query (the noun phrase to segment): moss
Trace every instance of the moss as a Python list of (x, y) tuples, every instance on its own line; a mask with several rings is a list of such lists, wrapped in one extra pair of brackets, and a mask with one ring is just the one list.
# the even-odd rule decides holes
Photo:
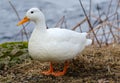
[[(14, 64), (22, 62), (26, 57), (27, 59), (28, 54), (27, 47), (28, 47), (28, 43), (26, 42), (8, 42), (0, 44), (0, 61), (1, 65), (0, 63), (0, 69), (4, 69), (3, 66), (4, 65), (9, 65), (7, 64), (11, 65), (15, 65)], [(9, 60), (8, 58), (9, 56)]]
[[(28, 42), (8, 42), (0, 44), (0, 47), (5, 48), (10, 48), (8, 47), (13, 48), (14, 44), (16, 47), (16, 45), (20, 45), (21, 48), (27, 48), (28, 46)], [(22, 45), (22, 46), (21, 47), (21, 45)]]

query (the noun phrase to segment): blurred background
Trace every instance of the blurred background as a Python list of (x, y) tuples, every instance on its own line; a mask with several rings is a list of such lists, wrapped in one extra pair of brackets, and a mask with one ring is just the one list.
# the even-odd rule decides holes
[[(24, 27), (20, 26), (16, 26), (16, 25), (18, 22), (19, 21), (14, 9), (12, 7), (10, 4), (10, 1), (14, 7), (22, 20), (27, 10), (33, 7), (37, 7), (42, 10), (45, 15), (46, 19), (47, 26), (50, 27), (55, 27), (55, 26), (64, 15), (64, 22), (65, 23), (61, 24), (61, 27), (69, 29), (71, 29), (85, 18), (86, 18), (79, 2), (79, 0), (58, 0), (60, 1), (54, 0), (1, 0), (0, 3), (0, 43), (4, 42), (13, 41), (26, 41), (26, 37), (24, 35), (24, 31), (21, 29)], [(110, 22), (117, 20), (118, 22), (119, 18), (119, 12), (120, 14), (119, 7), (119, 0), (81, 0), (85, 10), (88, 16), (92, 26), (96, 30), (100, 29), (101, 28), (96, 28), (97, 26), (103, 22), (109, 21)], [(99, 35), (103, 35), (104, 36), (98, 37), (100, 43), (101, 42), (107, 42), (107, 40), (113, 41), (111, 40), (111, 38), (116, 38), (115, 35), (113, 36), (112, 32), (110, 32), (110, 28), (111, 29), (110, 27), (115, 27), (111, 25), (112, 26), (105, 25), (106, 29), (102, 29), (98, 31), (96, 31), (96, 36), (99, 31)], [(86, 20), (80, 27), (75, 30), (78, 31), (83, 32), (86, 31), (90, 31), (89, 25)], [(32, 31), (34, 27), (34, 25), (35, 24), (31, 23), (26, 26), (26, 32), (30, 37), (30, 34)], [(118, 31), (119, 29), (119, 22), (115, 23), (112, 23), (115, 25), (117, 29), (114, 29)], [(105, 35), (105, 34), (109, 32), (111, 33), (109, 35)], [(94, 39), (94, 35), (89, 37), (93, 37), (93, 41)], [(110, 40), (106, 38), (109, 36)], [(113, 30), (111, 30), (111, 31), (115, 31)], [(116, 33), (119, 34), (119, 32)], [(103, 27), (103, 24), (102, 25)], [(81, 27), (83, 28), (80, 28)]]

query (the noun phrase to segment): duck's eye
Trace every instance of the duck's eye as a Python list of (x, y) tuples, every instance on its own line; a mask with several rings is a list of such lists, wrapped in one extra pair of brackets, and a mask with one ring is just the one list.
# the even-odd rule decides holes
[(31, 15), (32, 14), (35, 12), (31, 11)]

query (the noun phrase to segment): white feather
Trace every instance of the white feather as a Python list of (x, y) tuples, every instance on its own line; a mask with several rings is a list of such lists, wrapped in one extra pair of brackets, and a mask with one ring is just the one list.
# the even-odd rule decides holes
[[(85, 48), (85, 46), (91, 44), (92, 40), (86, 38), (87, 33), (80, 33), (70, 30), (65, 29), (55, 28), (46, 29), (45, 20), (44, 16), (41, 11), (36, 8), (33, 8), (29, 10), (26, 15), (31, 20), (36, 24), (36, 26), (33, 32), (29, 41), (29, 48), (28, 46), (29, 54), (35, 59), (37, 59), (41, 61), (62, 61), (74, 58), (75, 56)], [(34, 11), (35, 12), (31, 15), (30, 11)]]

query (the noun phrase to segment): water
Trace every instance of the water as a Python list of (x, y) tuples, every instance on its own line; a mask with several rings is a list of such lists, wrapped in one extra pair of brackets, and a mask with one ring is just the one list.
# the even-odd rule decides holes
[[(41, 9), (45, 15), (47, 24), (50, 27), (54, 27), (59, 19), (63, 16), (65, 15), (66, 16), (67, 26), (69, 29), (76, 24), (85, 17), (79, 3), (79, 0), (58, 0), (60, 1), (54, 0), (11, 0), (11, 1), (15, 7), (19, 14), (20, 18), (23, 18), (27, 10), (33, 7), (37, 7)], [(15, 25), (19, 22), (18, 21), (17, 17), (14, 11), (10, 5), (8, 1), (9, 0), (1, 0), (0, 3), (0, 43), (3, 42), (21, 40), (21, 35), (19, 33), (22, 28), (22, 26), (19, 27)], [(97, 15), (96, 9), (96, 5), (98, 4), (102, 4), (101, 7), (103, 11), (104, 9), (103, 7), (107, 6), (106, 4), (111, 1), (109, 0), (93, 0), (92, 3), (92, 13), (96, 13)], [(82, 0), (83, 4), (84, 5), (87, 12), (88, 12), (89, 8), (89, 0)], [(35, 24), (31, 23), (27, 26), (27, 32), (31, 32), (33, 29), (34, 25)], [(85, 26), (83, 27), (87, 27), (89, 26)]]

